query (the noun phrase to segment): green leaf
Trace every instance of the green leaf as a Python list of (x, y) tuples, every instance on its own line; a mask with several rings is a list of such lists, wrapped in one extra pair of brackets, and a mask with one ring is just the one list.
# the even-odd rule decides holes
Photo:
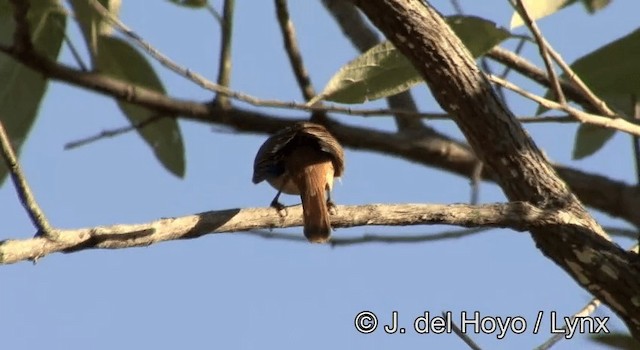
[(512, 35), (507, 29), (498, 27), (495, 23), (479, 17), (471, 16), (457, 16), (449, 16), (445, 19), (449, 25), (475, 58), (479, 57)]
[[(546, 0), (542, 1), (538, 0), (523, 0), (522, 2), (526, 8), (527, 12), (532, 20), (536, 20), (548, 16), (569, 5), (574, 3), (577, 0)], [(524, 24), (524, 23), (520, 15), (515, 10), (511, 19), (510, 26), (511, 30)]]
[[(15, 150), (18, 154), (37, 117), (38, 110), (48, 87), (48, 81), (39, 73), (33, 71), (0, 52), (0, 107), (0, 117)], [(49, 59), (56, 60), (61, 49), (66, 23), (66, 17), (56, 0), (42, 0), (32, 3), (27, 16), (35, 49)], [(13, 19), (13, 8), (5, 1), (0, 1), (0, 42), (7, 44), (12, 43), (15, 26)], [(0, 161), (0, 184), (2, 184), (7, 175), (6, 166)]]
[(614, 130), (588, 124), (581, 124), (577, 130), (573, 152), (572, 157), (576, 160), (582, 159), (591, 155), (598, 151), (600, 149), (611, 139), (615, 132)]
[[(381, 98), (397, 94), (422, 81), (422, 78), (409, 61), (389, 42), (386, 41), (377, 45), (344, 66), (333, 76), (325, 87), (322, 93), (313, 98), (308, 104), (312, 105), (323, 99), (335, 102), (353, 104)], [(448, 23), (471, 52), (474, 57), (478, 57), (511, 35), (507, 30), (497, 27), (494, 22), (471, 16), (452, 16), (447, 18)]]
[[(609, 106), (615, 110), (620, 111), (629, 116), (634, 115), (631, 96), (640, 96), (640, 66), (636, 63), (640, 61), (640, 28), (633, 32), (606, 45), (578, 59), (571, 65), (572, 69), (596, 95), (606, 101)], [(536, 113), (540, 114), (547, 110), (539, 105)], [(551, 98), (552, 92), (548, 89), (544, 97)], [(615, 64), (603, 64), (603, 62), (615, 62)], [(562, 75), (563, 80), (566, 76)]]
[(630, 100), (633, 95), (640, 96), (640, 52), (640, 28), (633, 32), (602, 47), (584, 56), (573, 63), (571, 67), (575, 72), (596, 95), (611, 98), (612, 108), (622, 110), (628, 115), (633, 115)]
[[(179, 126), (174, 115), (161, 115), (146, 108), (122, 101), (118, 101), (118, 105), (133, 125), (137, 125), (150, 119), (162, 116), (163, 118), (136, 130), (151, 148), (157, 158), (165, 168), (178, 177), (183, 177), (185, 172), (184, 146)], [(99, 40), (98, 61), (98, 67), (100, 71), (113, 77), (127, 81), (132, 84), (156, 91), (164, 94), (165, 90), (160, 80), (151, 66), (145, 58), (125, 41), (112, 37), (103, 36)]]
[(422, 81), (421, 77), (411, 64), (388, 40), (377, 45), (343, 67), (333, 76), (325, 87), (322, 93), (313, 98), (308, 104), (312, 105), (322, 99), (343, 103), (353, 104), (381, 98), (399, 93)]
[(207, 0), (168, 0), (171, 2), (177, 5), (184, 6), (182, 7), (197, 8), (201, 8), (206, 6), (207, 4)]
[[(571, 65), (572, 69), (595, 94), (606, 102), (613, 110), (628, 116), (634, 116), (634, 107), (632, 101), (632, 96), (640, 96), (640, 65), (636, 64), (640, 61), (640, 28), (626, 36), (612, 42), (582, 57)], [(588, 129), (582, 125), (577, 132), (573, 153), (575, 158), (579, 159), (590, 155), (596, 152), (610, 139), (615, 131), (589, 125)], [(539, 106), (537, 113), (539, 114), (547, 110)], [(552, 92), (548, 90), (544, 97), (550, 98)], [(615, 64), (603, 64), (603, 62), (615, 62)], [(602, 129), (598, 132), (591, 129)], [(562, 78), (567, 79), (563, 74)]]
[[(97, 54), (98, 45), (97, 41), (100, 35), (109, 35), (113, 30), (111, 22), (101, 16), (89, 2), (88, 0), (69, 0), (74, 11), (75, 17), (80, 27), (87, 46), (91, 54), (92, 60), (95, 66), (95, 58)], [(98, 0), (113, 16), (117, 17), (121, 6), (121, 0)]]
[(608, 334), (599, 334), (591, 336), (591, 338), (594, 342), (607, 345), (613, 349), (628, 350), (635, 350), (640, 349), (640, 342), (634, 339), (631, 335), (622, 333), (612, 333)]

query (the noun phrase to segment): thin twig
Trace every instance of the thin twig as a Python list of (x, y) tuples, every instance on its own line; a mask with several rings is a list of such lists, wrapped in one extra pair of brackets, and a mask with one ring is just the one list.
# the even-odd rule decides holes
[[(456, 335), (468, 345), (471, 349), (476, 350), (481, 350), (481, 349), (466, 333), (462, 332), (455, 322), (452, 321), (452, 329)], [(447, 318), (448, 317), (446, 313), (442, 312), (443, 317)]]
[[(490, 58), (502, 64), (515, 70), (521, 74), (551, 89), (551, 82), (546, 71), (540, 68), (516, 53), (505, 49), (501, 47), (497, 46), (489, 50), (485, 55)], [(586, 99), (583, 93), (570, 82), (560, 79), (560, 84), (565, 97), (580, 104), (586, 110), (594, 110), (590, 101)]]
[(65, 43), (70, 50), (73, 57), (76, 62), (82, 71), (88, 71), (88, 67), (87, 66), (82, 59), (82, 58), (75, 46), (68, 36), (62, 25), (59, 21), (56, 20), (55, 23), (58, 27), (64, 34), (63, 38)]
[(207, 1), (206, 8), (213, 17), (217, 20), (220, 25), (222, 25), (223, 21), (222, 17), (218, 11), (208, 2)]
[[(487, 73), (488, 74), (493, 75), (493, 71), (490, 66), (487, 58), (483, 56), (480, 60), (480, 65), (483, 71)], [(501, 86), (496, 86), (495, 91), (497, 92), (498, 96), (503, 103), (508, 106), (506, 96), (504, 90)]]
[(134, 130), (139, 130), (162, 119), (166, 117), (165, 115), (155, 115), (147, 119), (139, 122), (135, 124), (113, 129), (104, 130), (98, 134), (74, 141), (68, 142), (64, 147), (65, 150), (69, 150), (83, 146), (97, 141), (103, 139), (107, 138), (111, 138)]
[[(515, 49), (514, 50), (514, 54), (518, 56), (521, 52), (524, 47), (524, 46), (527, 41), (526, 39), (521, 38), (518, 42)], [(501, 78), (505, 79), (507, 78), (509, 73), (513, 70), (513, 67), (509, 65), (505, 65), (504, 68), (503, 72), (499, 75)], [(486, 57), (488, 56), (484, 56), (482, 57)]]
[[(229, 88), (230, 84), (232, 65), (232, 58), (231, 54), (233, 27), (233, 19), (235, 3), (235, 0), (225, 0), (223, 8), (223, 18), (221, 24), (221, 45), (219, 63), (218, 78), (217, 82), (220, 86)], [(219, 93), (216, 97), (216, 102), (219, 103), (221, 107), (228, 108), (230, 103), (228, 96)]]
[(470, 204), (477, 204), (479, 201), (479, 196), (480, 184), (482, 180), (482, 172), (484, 163), (479, 160), (474, 167), (472, 174), (470, 178), (471, 187), (471, 191)]
[[(560, 328), (559, 332), (556, 333), (541, 345), (535, 348), (535, 350), (546, 350), (550, 348), (554, 345), (559, 341), (565, 338), (565, 331), (568, 327), (566, 325), (567, 321), (565, 321), (565, 325)], [(602, 303), (596, 298), (594, 298), (578, 312), (570, 318), (571, 322), (577, 318), (586, 317), (592, 314), (598, 307)]]
[(489, 80), (534, 101), (543, 106), (549, 109), (563, 110), (578, 120), (583, 123), (591, 124), (611, 129), (625, 132), (634, 135), (640, 136), (640, 125), (637, 125), (619, 117), (613, 118), (606, 117), (585, 112), (572, 107), (567, 104), (563, 105), (553, 101), (544, 98), (529, 92), (505, 80), (495, 76), (489, 76)]
[(537, 25), (535, 21), (531, 19), (525, 6), (522, 0), (510, 0), (510, 2), (514, 7), (526, 25), (532, 33), (538, 45), (541, 57), (542, 57), (554, 92), (558, 102), (563, 105), (567, 103), (565, 96), (560, 85), (558, 77), (555, 72), (548, 50), (547, 43)]
[(310, 100), (316, 95), (307, 70), (304, 65), (302, 57), (297, 43), (295, 29), (291, 20), (287, 6), (287, 0), (275, 0), (276, 11), (279, 25), (284, 42), (285, 49), (291, 65), (292, 69), (305, 100)]
[(37, 203), (24, 176), (6, 131), (2, 122), (2, 118), (0, 118), (0, 146), (5, 164), (10, 174), (16, 190), (22, 204), (29, 216), (33, 224), (38, 230), (37, 235), (41, 235), (52, 239), (56, 239), (56, 232), (50, 225), (41, 209)]
[[(356, 109), (334, 105), (316, 106), (308, 106), (304, 104), (274, 100), (262, 99), (236, 91), (212, 82), (208, 80), (201, 75), (179, 65), (153, 47), (133, 31), (112, 15), (96, 0), (88, 0), (103, 17), (111, 21), (118, 30), (131, 39), (140, 47), (164, 66), (178, 74), (190, 80), (203, 88), (247, 103), (254, 106), (279, 108), (317, 112), (332, 112), (353, 115), (371, 116), (380, 115), (392, 115), (414, 116), (421, 114), (414, 111), (387, 109)], [(10, 51), (10, 49), (3, 49), (2, 51)]]
[(559, 53), (554, 50), (548, 43), (546, 43), (548, 52), (564, 72), (568, 78), (577, 88), (581, 92), (585, 99), (587, 99), (596, 110), (603, 115), (611, 117), (615, 117), (616, 113), (608, 107), (606, 103), (595, 95), (591, 90), (579, 77), (564, 60)]

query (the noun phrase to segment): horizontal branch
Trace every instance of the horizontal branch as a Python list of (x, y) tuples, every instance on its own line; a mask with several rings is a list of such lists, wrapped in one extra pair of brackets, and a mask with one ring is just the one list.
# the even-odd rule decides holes
[[(146, 246), (165, 241), (196, 238), (207, 234), (246, 231), (268, 228), (281, 228), (302, 226), (302, 209), (299, 205), (288, 208), (288, 215), (282, 218), (273, 208), (259, 208), (233, 209), (206, 212), (182, 217), (168, 218), (140, 224), (106, 226), (59, 231), (59, 238), (55, 241), (40, 237), (26, 239), (0, 241), (0, 264), (8, 264), (28, 260), (36, 260), (50, 254), (60, 252), (66, 253), (88, 249), (114, 249)], [(338, 206), (336, 214), (331, 217), (333, 227), (352, 227), (370, 225), (398, 226), (421, 225), (453, 225), (467, 227), (490, 227), (509, 228), (519, 231), (525, 231), (535, 227), (562, 224), (571, 219), (561, 212), (542, 211), (526, 203), (514, 202), (503, 204), (471, 205), (459, 204), (445, 205), (423, 204), (377, 204), (354, 206)]]
[[(95, 72), (84, 72), (50, 60), (32, 51), (26, 52), (0, 45), (0, 52), (4, 52), (23, 64), (49, 78), (65, 82), (118, 99), (149, 108), (161, 114), (178, 115), (185, 119), (227, 126), (241, 132), (258, 133), (273, 133), (295, 121), (237, 107), (225, 110), (206, 101), (202, 103), (174, 98)], [(329, 127), (331, 131), (345, 147), (371, 151), (402, 158), (406, 160), (445, 170), (466, 177), (471, 177), (478, 162), (477, 158), (467, 145), (441, 135), (437, 137), (412, 137), (361, 127), (332, 123)], [(640, 206), (640, 190), (634, 186), (602, 176), (588, 173), (572, 168), (555, 165), (556, 170), (583, 202), (592, 207), (640, 226), (640, 212), (634, 209)], [(482, 179), (495, 181), (492, 171), (485, 167), (482, 174)], [(562, 86), (565, 92), (572, 91)]]

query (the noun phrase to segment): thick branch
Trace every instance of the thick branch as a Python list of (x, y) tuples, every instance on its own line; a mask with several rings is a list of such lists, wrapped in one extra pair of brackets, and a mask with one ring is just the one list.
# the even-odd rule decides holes
[(497, 97), (485, 75), (479, 70), (469, 52), (437, 12), (427, 3), (420, 0), (356, 0), (356, 4), (411, 62), (424, 78), (441, 107), (452, 115), (480, 159), (493, 170), (497, 181), (509, 199), (515, 201), (526, 201), (550, 210), (556, 209), (570, 213), (571, 221), (553, 228), (532, 228), (531, 233), (539, 249), (569, 274), (578, 283), (614, 310), (625, 322), (634, 336), (640, 339), (640, 265), (636, 254), (625, 251), (608, 241), (606, 235), (560, 178), (512, 114)]
[[(260, 208), (232, 209), (207, 212), (183, 217), (167, 218), (143, 224), (119, 225), (71, 230), (59, 230), (59, 240), (54, 241), (38, 237), (29, 239), (0, 241), (0, 264), (8, 264), (26, 260), (34, 260), (56, 252), (70, 252), (87, 249), (113, 249), (146, 246), (163, 241), (194, 238), (211, 233), (247, 231), (268, 227), (282, 228), (302, 225), (302, 210), (300, 206), (288, 207), (288, 215), (283, 218), (272, 208)], [(369, 225), (397, 226), (442, 224), (469, 227), (507, 227), (519, 231), (524, 231), (535, 227), (559, 225), (566, 222), (569, 217), (565, 213), (541, 211), (528, 203), (515, 203), (480, 205), (476, 206), (459, 204), (447, 205), (417, 204), (338, 206), (336, 215), (331, 216), (332, 227), (349, 227)]]

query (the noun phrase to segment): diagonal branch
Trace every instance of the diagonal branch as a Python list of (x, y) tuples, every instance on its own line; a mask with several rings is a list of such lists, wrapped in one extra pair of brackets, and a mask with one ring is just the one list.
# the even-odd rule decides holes
[(307, 101), (311, 100), (316, 94), (312, 84), (307, 70), (304, 65), (300, 51), (298, 46), (294, 27), (290, 17), (287, 5), (287, 0), (275, 0), (276, 9), (279, 26), (283, 37), (285, 49), (295, 76), (304, 98)]
[(478, 68), (469, 52), (437, 11), (427, 2), (420, 0), (355, 0), (356, 4), (411, 62), (428, 84), (435, 98), (444, 110), (450, 113), (481, 160), (494, 171), (497, 182), (511, 201), (525, 201), (549, 210), (560, 210), (570, 214), (571, 220), (554, 227), (534, 228), (530, 231), (538, 249), (573, 278), (575, 282), (606, 304), (626, 323), (634, 337), (640, 339), (640, 269), (636, 253), (628, 252), (610, 242), (608, 236), (584, 208), (581, 203), (561, 179), (529, 136), (497, 96), (487, 78)]
[(540, 52), (541, 57), (542, 57), (551, 83), (552, 89), (556, 96), (558, 102), (562, 105), (566, 105), (566, 99), (560, 85), (558, 77), (554, 69), (548, 50), (547, 43), (537, 25), (535, 21), (532, 20), (522, 0), (508, 0), (513, 5), (525, 24), (533, 34)]
[(10, 174), (16, 190), (23, 206), (27, 212), (33, 224), (38, 230), (38, 236), (43, 236), (49, 239), (56, 239), (58, 235), (57, 231), (53, 229), (47, 220), (43, 212), (37, 203), (34, 197), (18, 162), (9, 138), (6, 132), (0, 115), (0, 150), (5, 163)]
[[(486, 56), (497, 62), (498, 62), (543, 85), (550, 88), (552, 85), (551, 81), (545, 71), (539, 68), (529, 61), (513, 52), (497, 46), (487, 52)], [(584, 96), (580, 90), (570, 83), (562, 79), (559, 79), (560, 87), (566, 97), (576, 102), (582, 106), (587, 110), (595, 110), (590, 101)], [(500, 77), (504, 79), (505, 76)]]
[(574, 108), (567, 104), (561, 104), (544, 98), (527, 91), (505, 80), (496, 76), (489, 76), (488, 79), (497, 84), (513, 91), (524, 97), (528, 98), (549, 109), (561, 110), (567, 113), (582, 123), (595, 125), (615, 130), (622, 131), (635, 136), (640, 136), (640, 125), (632, 123), (620, 117), (606, 117), (584, 112), (578, 109)]
[[(195, 238), (212, 233), (225, 233), (254, 230), (268, 227), (277, 228), (302, 226), (302, 209), (300, 205), (288, 208), (288, 215), (283, 218), (272, 208), (251, 208), (214, 211), (180, 217), (162, 219), (148, 223), (128, 225), (119, 225), (59, 231), (60, 240), (54, 241), (38, 237), (29, 239), (0, 241), (0, 264), (8, 264), (43, 257), (50, 254), (60, 252), (66, 253), (88, 249), (114, 249), (145, 246), (164, 241)], [(369, 225), (401, 226), (412, 225), (453, 225), (467, 227), (507, 227), (519, 231), (524, 231), (534, 227), (559, 225), (572, 219), (566, 212), (540, 210), (527, 203), (514, 202), (505, 204), (469, 205), (460, 204), (444, 205), (422, 204), (376, 204), (356, 206), (338, 206), (336, 215), (331, 216), (332, 227), (351, 227)]]

